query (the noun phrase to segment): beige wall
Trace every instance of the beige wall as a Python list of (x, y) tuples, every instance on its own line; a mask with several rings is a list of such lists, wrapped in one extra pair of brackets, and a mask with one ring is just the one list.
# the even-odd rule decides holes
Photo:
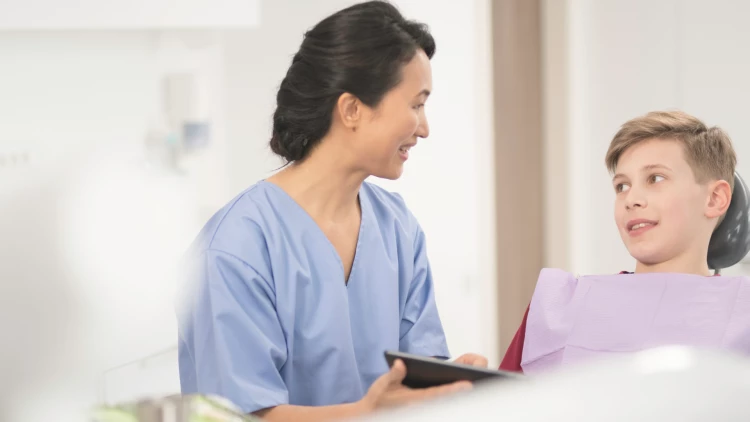
[(496, 164), (497, 253), (499, 336), (501, 355), (514, 335), (532, 295), (536, 279), (543, 262), (544, 252), (544, 217), (542, 212), (544, 195), (543, 158), (541, 44), (541, 5), (539, 0), (502, 0), (493, 2), (494, 91)]

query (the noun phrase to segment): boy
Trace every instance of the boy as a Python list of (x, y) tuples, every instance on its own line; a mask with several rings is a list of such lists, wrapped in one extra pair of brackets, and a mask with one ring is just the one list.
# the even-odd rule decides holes
[(729, 135), (717, 127), (708, 128), (699, 120), (683, 112), (653, 112), (626, 122), (612, 140), (606, 156), (606, 165), (614, 176), (612, 183), (616, 194), (615, 219), (621, 237), (630, 254), (637, 260), (635, 273), (622, 272), (618, 275), (575, 277), (560, 270), (545, 269), (541, 272), (532, 301), (499, 369), (531, 373), (588, 359), (605, 354), (633, 352), (660, 345), (675, 344), (719, 348), (750, 354), (750, 277), (726, 277), (706, 278), (712, 275), (707, 263), (709, 239), (730, 205), (736, 159)]

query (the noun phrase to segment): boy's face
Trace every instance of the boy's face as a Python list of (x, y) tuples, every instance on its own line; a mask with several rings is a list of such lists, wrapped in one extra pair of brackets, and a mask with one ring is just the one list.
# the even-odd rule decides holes
[(712, 197), (713, 183), (699, 184), (685, 157), (683, 146), (675, 140), (650, 139), (637, 144), (625, 151), (618, 161), (613, 184), (616, 193), (615, 210), (615, 220), (622, 239), (630, 254), (641, 263), (647, 265), (656, 265), (687, 255), (704, 253), (716, 222), (710, 218), (716, 216)]

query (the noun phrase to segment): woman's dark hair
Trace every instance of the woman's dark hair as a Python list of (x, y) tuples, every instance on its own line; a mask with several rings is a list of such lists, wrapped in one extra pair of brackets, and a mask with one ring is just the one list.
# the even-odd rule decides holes
[(330, 129), (333, 110), (338, 99), (345, 92), (351, 93), (369, 107), (376, 107), (387, 92), (401, 82), (403, 66), (411, 60), (421, 48), (431, 60), (435, 50), (435, 43), (426, 25), (405, 19), (393, 5), (383, 1), (368, 1), (344, 9), (324, 19), (305, 34), (300, 49), (295, 55), (277, 93), (277, 107), (273, 116), (273, 128), (270, 146), (273, 152), (289, 162), (304, 160)]

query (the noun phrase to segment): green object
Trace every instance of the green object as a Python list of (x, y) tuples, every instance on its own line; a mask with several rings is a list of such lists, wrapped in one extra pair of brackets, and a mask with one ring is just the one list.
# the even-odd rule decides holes
[(120, 408), (99, 408), (94, 410), (93, 415), (93, 420), (97, 422), (138, 422), (136, 414), (133, 410), (129, 410)]
[(237, 407), (227, 400), (215, 396), (193, 395), (177, 396), (143, 400), (137, 402), (106, 406), (98, 406), (92, 413), (92, 422), (260, 422), (260, 418), (254, 416), (242, 414)]

